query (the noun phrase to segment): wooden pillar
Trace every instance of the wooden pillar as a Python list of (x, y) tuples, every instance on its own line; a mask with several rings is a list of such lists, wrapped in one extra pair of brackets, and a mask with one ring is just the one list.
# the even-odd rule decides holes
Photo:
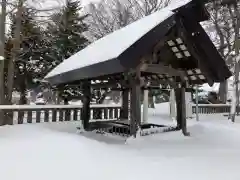
[(142, 122), (143, 124), (148, 122), (148, 97), (149, 91), (147, 88), (143, 90), (143, 118)]
[(82, 109), (81, 116), (82, 123), (84, 130), (88, 130), (89, 128), (90, 112), (90, 107), (91, 95), (90, 82), (86, 81), (86, 83), (85, 81), (82, 87), (83, 89), (83, 105)]
[(182, 108), (181, 103), (181, 93), (180, 88), (176, 88), (175, 90), (175, 94), (177, 113), (176, 120), (177, 118), (177, 129), (180, 130), (181, 130), (182, 126), (181, 121), (182, 121), (181, 119), (182, 115), (182, 111), (181, 106)]
[(175, 120), (176, 118), (176, 104), (175, 93), (174, 89), (171, 89), (170, 94), (170, 115), (171, 119)]
[(131, 110), (130, 127), (130, 132), (135, 138), (137, 133), (137, 132), (140, 127), (141, 123), (141, 93), (140, 80), (140, 76), (137, 72), (132, 78), (130, 82), (131, 92)]
[(128, 108), (129, 96), (129, 89), (124, 89), (122, 92), (122, 106), (120, 115), (120, 119), (126, 119), (127, 121), (128, 117), (128, 110), (129, 106)]
[(196, 107), (196, 120), (199, 121), (199, 109), (198, 96), (198, 84), (196, 87), (195, 99)]
[(189, 134), (187, 131), (186, 116), (186, 110), (185, 93), (185, 87), (180, 87), (182, 88), (176, 88), (175, 91), (176, 100), (177, 112), (177, 128), (178, 130), (182, 130), (182, 133), (186, 136), (190, 135)]
[(186, 117), (187, 119), (192, 118), (192, 100), (191, 93), (189, 89), (186, 89), (185, 96), (186, 101), (185, 99), (186, 103)]

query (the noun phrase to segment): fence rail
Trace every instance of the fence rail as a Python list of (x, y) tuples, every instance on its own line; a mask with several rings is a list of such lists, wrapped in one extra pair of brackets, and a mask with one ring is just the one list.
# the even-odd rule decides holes
[[(0, 110), (5, 114), (5, 118), (9, 118), (10, 125), (11, 124), (36, 123), (47, 122), (70, 121), (79, 121), (81, 118), (82, 105), (0, 105)], [(91, 115), (90, 117), (91, 121), (98, 120), (114, 120), (120, 118), (120, 111), (121, 105), (106, 105), (102, 104), (100, 105), (91, 105), (90, 109)], [(199, 114), (209, 114), (226, 113), (230, 113), (230, 105), (224, 104), (199, 104), (198, 110)], [(191, 114), (196, 114), (197, 109), (195, 104), (193, 104), (189, 107)], [(240, 110), (239, 106), (236, 111)]]
[[(201, 114), (212, 114), (225, 113), (229, 113), (230, 111), (231, 106), (227, 104), (199, 104), (198, 107), (198, 113)], [(197, 110), (195, 103), (193, 106), (192, 104), (192, 113), (195, 114), (196, 114)], [(239, 111), (239, 108), (238, 109)]]
[[(0, 111), (3, 111), (5, 115), (5, 118), (9, 118), (10, 124), (36, 123), (47, 122), (70, 121), (79, 121), (81, 116), (82, 108), (82, 106), (78, 105), (4, 105), (0, 106)], [(106, 120), (113, 119), (111, 120), (117, 119), (120, 115), (120, 106), (118, 105), (91, 105), (90, 110), (90, 119), (93, 120)]]
[[(198, 110), (199, 114), (214, 114), (223, 113), (227, 114), (225, 113), (230, 113), (231, 105), (229, 104), (199, 104)], [(194, 105), (196, 104), (192, 105), (192, 114), (196, 114), (196, 105)], [(240, 106), (239, 106), (237, 107), (236, 108), (236, 112), (240, 112)]]

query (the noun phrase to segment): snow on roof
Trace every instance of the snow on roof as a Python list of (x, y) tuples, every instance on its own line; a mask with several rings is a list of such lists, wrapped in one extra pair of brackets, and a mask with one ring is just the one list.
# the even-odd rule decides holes
[(192, 0), (177, 0), (176, 2), (171, 4), (165, 8), (162, 9), (133, 23), (110, 34), (94, 42), (84, 49), (80, 51), (64, 61), (50, 72), (45, 78), (49, 78), (54, 76), (85, 67), (96, 64), (116, 58), (148, 32), (155, 27), (165, 20), (170, 17), (174, 14), (173, 10), (186, 4)]

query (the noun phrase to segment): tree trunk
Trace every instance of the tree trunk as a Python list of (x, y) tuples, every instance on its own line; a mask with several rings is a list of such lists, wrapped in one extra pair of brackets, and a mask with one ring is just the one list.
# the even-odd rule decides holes
[[(5, 47), (5, 33), (6, 15), (6, 0), (2, 0), (1, 6), (2, 12), (2, 14), (0, 14), (0, 55), (2, 59), (1, 61), (0, 59), (0, 103), (1, 105), (4, 104), (5, 100), (5, 94), (4, 89), (5, 91), (4, 71), (4, 67), (5, 53), (4, 55)], [(5, 123), (4, 119), (4, 114), (1, 110), (0, 113), (0, 125), (4, 125)]]
[(13, 48), (11, 54), (11, 59), (9, 62), (8, 66), (7, 83), (7, 103), (10, 104), (11, 104), (12, 100), (13, 84), (14, 81), (15, 63), (18, 59), (19, 52), (20, 48), (20, 43), (21, 45), (20, 39), (21, 25), (23, 6), (23, 0), (19, 0), (18, 3), (18, 7), (16, 15), (16, 25), (14, 33), (13, 46)]
[(222, 103), (226, 103), (227, 101), (227, 93), (228, 89), (227, 91), (228, 87), (227, 80), (223, 81), (225, 82), (220, 83), (219, 90), (219, 95), (218, 93), (219, 99), (219, 101)]
[(122, 92), (122, 97), (121, 95), (122, 99), (122, 106), (120, 114), (120, 118), (123, 119), (128, 119), (129, 105), (129, 89), (124, 89)]
[(117, 103), (115, 104), (119, 103), (120, 99), (121, 96), (120, 91), (112, 91), (109, 95), (112, 99), (114, 103)]
[(68, 104), (68, 99), (66, 98), (64, 98), (64, 105), (68, 105), (69, 103)]
[(236, 71), (236, 75), (235, 73), (236, 79), (236, 88), (235, 86), (236, 90), (235, 89), (236, 93), (236, 107), (235, 111), (237, 112), (235, 112), (238, 116), (239, 114), (239, 107), (238, 109), (239, 103), (239, 70), (240, 72), (239, 67), (239, 59), (240, 57), (237, 57), (237, 61), (236, 66), (237, 66)]
[(153, 93), (152, 94), (150, 90), (149, 95), (149, 108), (155, 108), (154, 102), (154, 98)]
[(153, 100), (153, 96), (152, 96), (150, 97), (149, 98), (149, 108), (155, 108), (154, 101)]
[(239, 103), (239, 90), (238, 86), (239, 82), (239, 65), (238, 60), (239, 62), (239, 57), (240, 56), (236, 57), (235, 70), (234, 79), (233, 92), (231, 104), (231, 108), (229, 120), (230, 118), (232, 122), (235, 122), (235, 117), (237, 111), (238, 113), (238, 108), (237, 110)]
[(58, 104), (58, 106), (61, 102), (60, 92), (58, 91), (56, 91), (56, 104)]
[[(238, 89), (239, 83), (239, 71), (240, 71), (239, 67), (240, 55), (239, 51), (240, 47), (239, 42), (240, 41), (239, 38), (240, 20), (240, 13), (238, 7), (237, 2), (235, 2), (232, 4), (233, 6), (233, 11), (231, 10), (231, 6), (232, 5), (228, 5), (231, 18), (234, 25), (233, 24), (235, 35), (235, 71), (235, 83), (234, 81), (235, 87), (235, 105), (233, 101), (232, 103), (232, 107), (230, 115), (232, 122), (236, 121), (235, 120), (236, 111), (238, 115), (239, 111), (238, 113), (239, 99), (239, 87)], [(235, 14), (235, 15), (233, 14), (234, 12)]]
[(21, 91), (20, 92), (20, 98), (19, 103), (20, 105), (24, 105), (27, 104), (26, 92), (27, 91), (23, 90)]
[(107, 96), (111, 91), (105, 91), (96, 101), (97, 104), (102, 104)]
[(53, 98), (53, 104), (57, 104), (57, 93), (54, 89), (52, 94)]
[[(0, 17), (0, 48), (0, 56), (4, 58), (5, 58), (5, 52), (4, 54), (5, 48), (5, 31), (6, 15), (6, 0), (2, 0), (1, 9), (2, 9), (2, 13)], [(0, 60), (0, 104), (4, 104), (5, 99), (4, 92), (5, 87), (4, 80), (4, 60)]]
[(27, 91), (26, 87), (26, 83), (24, 75), (20, 75), (23, 77), (21, 77), (20, 90), (20, 97), (19, 104), (22, 105), (27, 104), (27, 100), (26, 95)]

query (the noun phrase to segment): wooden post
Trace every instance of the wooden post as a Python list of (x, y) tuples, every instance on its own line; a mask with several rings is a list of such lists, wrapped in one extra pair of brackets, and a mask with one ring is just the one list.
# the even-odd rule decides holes
[(196, 121), (199, 121), (199, 109), (198, 96), (198, 84), (196, 87), (195, 99), (196, 105)]
[(21, 36), (22, 20), (22, 16), (24, 8), (23, 6), (24, 2), (23, 0), (19, 0), (17, 4), (16, 17), (15, 16), (16, 20), (14, 31), (13, 45), (11, 53), (11, 57), (8, 63), (7, 76), (7, 88), (6, 97), (7, 103), (10, 103), (11, 105), (12, 100), (12, 96), (14, 81), (15, 64), (19, 57), (19, 53), (21, 48)]
[(144, 89), (143, 94), (143, 118), (142, 122), (143, 124), (148, 122), (148, 98), (149, 90), (148, 89)]
[(186, 115), (186, 103), (185, 92), (186, 92), (184, 87), (182, 87), (181, 90), (181, 96), (182, 112), (182, 118), (181, 116), (182, 120), (181, 118), (182, 128), (182, 132), (185, 136), (189, 136), (190, 135), (187, 131), (187, 127), (186, 118), (187, 120)]
[(186, 93), (185, 91), (185, 96), (186, 100), (185, 98), (186, 104), (186, 118), (189, 119), (187, 118), (192, 118), (192, 101), (191, 92), (187, 91)]
[(176, 105), (175, 94), (174, 89), (171, 89), (170, 92), (170, 115), (171, 119), (175, 120), (176, 118), (176, 107), (175, 103)]
[(84, 83), (82, 89), (83, 87), (83, 105), (82, 109), (81, 118), (84, 130), (88, 130), (89, 128), (90, 112), (90, 106), (91, 96), (90, 81), (89, 83), (88, 81)]
[(175, 91), (176, 100), (177, 110), (177, 128), (178, 130), (182, 130), (182, 132), (185, 136), (189, 136), (190, 135), (187, 131), (186, 118), (186, 110), (185, 93), (185, 87), (180, 87), (182, 88), (176, 88)]
[[(5, 57), (4, 53), (5, 45), (5, 37), (6, 19), (6, 10), (7, 2), (6, 0), (2, 0), (0, 7), (1, 7), (0, 18), (0, 80), (0, 105), (5, 104), (5, 90), (4, 85), (5, 87), (4, 80), (4, 63)], [(4, 125), (8, 123), (10, 124), (10, 123), (5, 121), (5, 118), (8, 119), (10, 118), (7, 116), (4, 117), (4, 113), (1, 109), (0, 111), (0, 125)], [(11, 119), (10, 121), (12, 121)]]
[(140, 81), (140, 77), (139, 73), (137, 73), (132, 77), (131, 78), (130, 84), (131, 88), (131, 110), (130, 127), (130, 134), (134, 136), (136, 139), (137, 132), (140, 127), (141, 123), (141, 98), (140, 100), (141, 92)]
[(122, 119), (127, 120), (128, 118), (128, 108), (129, 94), (129, 89), (124, 89), (122, 92), (122, 106), (120, 114), (120, 119)]
[(176, 117), (177, 123), (177, 129), (180, 130), (181, 130), (182, 126), (181, 121), (182, 114), (181, 103), (181, 99), (180, 88), (176, 88), (175, 90), (176, 104), (177, 113)]
[(60, 104), (61, 101), (60, 92), (58, 89), (56, 92), (56, 104)]

